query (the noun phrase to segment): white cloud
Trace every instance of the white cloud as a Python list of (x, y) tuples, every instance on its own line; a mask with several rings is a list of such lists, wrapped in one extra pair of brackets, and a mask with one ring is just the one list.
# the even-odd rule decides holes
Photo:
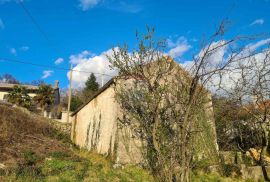
[[(204, 66), (204, 70), (202, 71), (209, 71), (213, 70), (220, 65), (226, 61), (226, 55), (227, 47), (225, 44), (224, 46), (225, 42), (224, 40), (220, 40), (212, 43), (209, 48), (208, 47), (208, 45), (199, 52), (195, 57), (195, 58), (199, 58), (204, 57), (204, 62), (207, 64), (205, 65)], [(185, 61), (185, 62), (181, 64), (185, 69), (191, 73), (194, 73), (196, 70), (197, 69), (195, 65), (193, 60), (191, 61)], [(207, 47), (208, 49), (207, 54), (206, 53)]]
[(100, 0), (79, 0), (80, 2), (79, 7), (84, 11), (85, 11), (96, 6), (97, 5), (102, 1)]
[(264, 39), (252, 44), (249, 44), (247, 48), (251, 51), (254, 51), (258, 48), (265, 45), (270, 43), (270, 38), (266, 38), (268, 39)]
[[(77, 70), (73, 72), (73, 83), (75, 87), (84, 87), (85, 82), (90, 75), (90, 73), (94, 73), (97, 78), (97, 80), (101, 86), (102, 80), (102, 76), (103, 78), (104, 84), (110, 79), (117, 74), (117, 71), (113, 70), (111, 70), (109, 61), (108, 60), (106, 56), (107, 55), (111, 55), (112, 53), (112, 49), (106, 50), (108, 51), (103, 52), (99, 55), (95, 56), (88, 51), (84, 51), (76, 55), (74, 55), (70, 56), (70, 62), (74, 64), (76, 64), (73, 70)], [(69, 72), (67, 75), (69, 79)], [(102, 74), (106, 74), (104, 76), (100, 75)], [(77, 72), (80, 71), (82, 72)]]
[(264, 19), (257, 19), (253, 21), (250, 25), (251, 26), (256, 25), (260, 25), (264, 24)]
[[(266, 45), (270, 43), (270, 38), (261, 40), (251, 44), (247, 45), (243, 51), (243, 53), (237, 57), (235, 57), (235, 61), (230, 64), (226, 69), (230, 71), (222, 71), (222, 77), (218, 74), (214, 75), (209, 81), (206, 87), (214, 93), (217, 93), (219, 86), (226, 90), (234, 89), (236, 81), (241, 78), (241, 74), (239, 70), (240, 66), (249, 67), (253, 65), (260, 65), (266, 55), (262, 53), (257, 54), (249, 59), (248, 58), (244, 59), (239, 59), (248, 55), (253, 52), (262, 48)], [(215, 69), (227, 62), (229, 49), (225, 46), (223, 46), (214, 51), (206, 57), (207, 61), (207, 65), (205, 65), (206, 71), (210, 71)], [(192, 74), (195, 70), (194, 69), (194, 61), (186, 61), (181, 65)], [(210, 48), (211, 49), (216, 47), (225, 43), (224, 39), (219, 41), (214, 42)], [(202, 56), (205, 50), (204, 47), (197, 56)], [(250, 79), (254, 78), (251, 75)], [(248, 74), (253, 75), (251, 73)], [(221, 85), (218, 84), (221, 83)]]
[(167, 44), (170, 49), (167, 54), (173, 58), (178, 58), (180, 57), (191, 48), (191, 45), (189, 45), (186, 39), (187, 38), (181, 37), (179, 37), (176, 42), (174, 42), (170, 39), (167, 40)]
[(28, 51), (29, 49), (29, 47), (27, 46), (24, 46), (20, 47), (20, 50), (23, 51)]
[[(265, 58), (270, 52), (266, 48), (265, 52), (262, 52), (250, 57), (250, 58), (243, 59), (236, 62), (228, 67), (228, 71), (223, 71), (221, 77), (218, 75), (214, 75), (214, 76), (208, 86), (209, 89), (214, 93), (220, 94), (224, 94), (227, 92), (233, 92), (236, 88), (239, 89), (246, 87), (245, 90), (249, 90), (251, 94), (252, 90), (252, 89), (256, 88), (255, 84), (257, 83), (258, 79), (258, 72), (260, 69), (260, 74), (264, 74), (270, 69), (270, 65), (268, 64), (264, 64), (264, 60), (268, 61), (270, 60)], [(243, 80), (243, 75), (245, 75), (245, 77)], [(269, 86), (268, 82), (270, 81), (266, 81)], [(221, 90), (218, 89), (220, 86)], [(217, 84), (222, 83), (219, 85)]]
[(53, 71), (51, 70), (44, 70), (43, 72), (42, 79), (45, 79), (49, 77), (53, 74)]
[(180, 57), (186, 52), (190, 49), (190, 46), (186, 44), (181, 44), (179, 45), (178, 45), (174, 48), (171, 49), (168, 54), (173, 58)]
[(5, 27), (5, 26), (1, 18), (0, 19), (0, 29), (4, 29)]
[(70, 61), (70, 63), (75, 64), (79, 64), (79, 63), (87, 61), (88, 59), (95, 56), (96, 55), (92, 53), (89, 51), (85, 50), (80, 53), (76, 55), (72, 55), (69, 57)]
[(63, 58), (59, 58), (55, 60), (54, 64), (58, 65), (62, 63), (63, 61), (64, 63), (64, 59)]
[(17, 55), (17, 50), (15, 48), (11, 48), (10, 51), (11, 54), (15, 56)]

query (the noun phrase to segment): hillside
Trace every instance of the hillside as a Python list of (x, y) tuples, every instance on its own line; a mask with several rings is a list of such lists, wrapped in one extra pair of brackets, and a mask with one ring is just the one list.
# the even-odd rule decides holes
[(133, 166), (126, 166), (125, 168), (114, 169), (112, 162), (97, 154), (81, 151), (72, 146), (69, 140), (69, 136), (62, 133), (48, 123), (53, 122), (38, 116), (20, 108), (15, 108), (8, 106), (0, 105), (0, 181), (64, 181), (87, 181), (91, 182), (100, 181), (153, 181), (150, 175), (141, 168)]
[[(93, 152), (88, 152), (80, 150), (73, 146), (69, 140), (69, 136), (61, 132), (55, 128), (55, 124), (51, 125), (52, 121), (31, 113), (29, 111), (19, 108), (14, 108), (10, 106), (0, 105), (0, 182), (12, 181), (27, 182), (78, 182), (82, 181), (87, 182), (105, 182), (109, 181), (114, 182), (155, 182), (147, 171), (139, 167), (130, 165), (118, 168), (114, 168), (112, 162), (104, 157)], [(222, 181), (220, 182), (243, 181), (239, 179), (224, 178), (216, 174), (197, 174), (192, 176), (192, 180), (196, 182), (204, 181), (207, 182)]]

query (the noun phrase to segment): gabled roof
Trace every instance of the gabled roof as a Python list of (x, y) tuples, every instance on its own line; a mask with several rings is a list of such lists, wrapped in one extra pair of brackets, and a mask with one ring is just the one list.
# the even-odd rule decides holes
[[(75, 115), (83, 108), (95, 98), (105, 90), (112, 84), (114, 83), (114, 78), (111, 79), (101, 88), (90, 98), (89, 99), (87, 102), (82, 105), (71, 114), (71, 116), (74, 116)], [(190, 77), (191, 77), (191, 75), (177, 63), (170, 57), (166, 57), (166, 58), (168, 61), (172, 61), (177, 65), (180, 70), (181, 70), (182, 74), (185, 74), (185, 76)], [(149, 62), (148, 64), (150, 64)]]
[(38, 86), (28, 85), (13, 84), (7, 83), (0, 83), (0, 90), (11, 90), (15, 87), (13, 86), (19, 86), (24, 87), (28, 90), (30, 91), (34, 91), (38, 90)]
[(87, 102), (82, 105), (71, 114), (71, 116), (74, 116), (76, 114), (89, 103), (95, 98), (108, 88), (110, 85), (114, 83), (114, 78), (111, 79), (102, 87), (91, 97), (87, 100)]

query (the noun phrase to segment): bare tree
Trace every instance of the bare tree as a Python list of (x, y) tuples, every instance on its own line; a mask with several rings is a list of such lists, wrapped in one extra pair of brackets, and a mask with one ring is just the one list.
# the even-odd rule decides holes
[(7, 74), (3, 74), (2, 77), (0, 74), (0, 82), (14, 84), (19, 84), (20, 83), (13, 75), (6, 73)]
[(234, 65), (234, 69), (225, 74), (235, 75), (233, 77), (229, 77), (230, 81), (233, 85), (229, 88), (222, 88), (226, 95), (238, 103), (240, 110), (245, 117), (243, 118), (243, 122), (247, 123), (247, 124), (253, 131), (257, 130), (260, 132), (256, 132), (256, 137), (260, 138), (260, 158), (258, 162), (262, 167), (264, 174), (265, 180), (270, 181), (265, 170), (266, 161), (264, 160), (267, 153), (267, 147), (269, 147), (270, 117), (270, 49), (267, 48), (260, 52), (258, 52), (255, 50), (249, 50), (252, 52), (253, 56), (244, 59), (238, 62)]
[[(192, 61), (185, 65), (185, 69), (164, 54), (166, 46), (166, 41), (156, 41), (153, 35), (155, 30), (148, 28), (147, 34), (140, 36), (137, 33), (138, 48), (133, 50), (131, 54), (127, 46), (120, 47), (114, 50), (113, 56), (108, 56), (113, 68), (119, 70), (119, 75), (117, 78), (118, 83), (123, 83), (116, 87), (116, 99), (120, 104), (124, 117), (120, 119), (122, 126), (127, 126), (131, 131), (133, 135), (141, 140), (142, 146), (142, 154), (146, 160), (148, 166), (158, 181), (190, 181), (190, 172), (193, 160), (196, 154), (196, 149), (203, 138), (198, 138), (202, 132), (213, 129), (203, 121), (211, 120), (212, 116), (211, 96), (210, 93), (206, 88), (213, 79), (218, 73), (226, 70), (231, 64), (244, 57), (250, 57), (246, 54), (241, 54), (244, 50), (244, 46), (236, 48), (235, 44), (241, 41), (243, 45), (248, 38), (238, 36), (228, 40), (224, 40), (225, 23), (223, 22), (211, 38), (203, 42), (201, 51), (196, 55)], [(218, 51), (226, 49), (226, 54), (221, 55), (218, 61), (213, 58)], [(207, 137), (210, 146), (210, 141), (215, 139), (213, 131)]]

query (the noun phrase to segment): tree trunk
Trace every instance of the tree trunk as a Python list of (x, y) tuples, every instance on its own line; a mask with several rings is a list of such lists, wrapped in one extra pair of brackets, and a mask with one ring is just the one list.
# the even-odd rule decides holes
[(268, 126), (263, 125), (264, 135), (262, 138), (262, 146), (260, 156), (260, 162), (262, 169), (265, 181), (270, 181), (270, 180), (267, 173), (266, 168), (265, 166), (267, 165), (265, 159), (264, 161), (264, 156), (268, 155), (267, 154), (267, 149), (269, 141), (268, 137), (269, 137), (267, 128), (266, 127)]

